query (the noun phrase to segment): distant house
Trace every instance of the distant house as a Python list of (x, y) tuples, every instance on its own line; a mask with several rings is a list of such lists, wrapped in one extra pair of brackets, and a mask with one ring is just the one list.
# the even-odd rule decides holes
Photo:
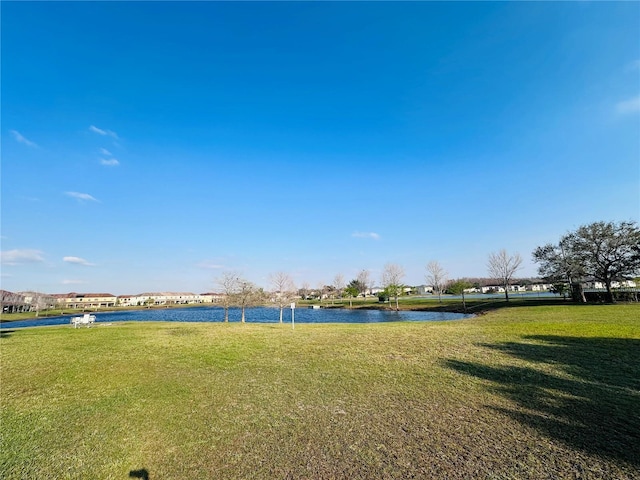
[(117, 303), (117, 298), (115, 295), (108, 293), (77, 293), (73, 292), (59, 297), (62, 302), (66, 308), (77, 309), (114, 307)]
[(368, 292), (368, 294), (372, 295), (376, 295), (380, 293), (384, 292), (385, 289), (381, 287), (372, 287)]
[(117, 305), (122, 307), (139, 306), (143, 305), (146, 298), (139, 297), (138, 295), (120, 295), (117, 299)]
[(139, 294), (136, 297), (139, 303), (145, 305), (166, 305), (189, 304), (202, 303), (201, 296), (188, 292), (148, 292)]
[(221, 293), (216, 293), (211, 292), (207, 293), (203, 293), (199, 295), (202, 304), (203, 303), (217, 303), (221, 302), (225, 295)]
[[(621, 281), (612, 281), (611, 286), (613, 288), (633, 288), (637, 286), (633, 280), (623, 280)], [(587, 289), (606, 289), (606, 286), (604, 282), (593, 280), (583, 282), (583, 287)]]
[(415, 286), (417, 295), (433, 294), (434, 289), (433, 286), (427, 285), (420, 285), (416, 287)]
[(2, 309), (2, 313), (18, 313), (28, 311), (30, 307), (25, 301), (24, 295), (17, 293), (11, 292), (4, 290), (0, 290), (0, 302)]
[(485, 286), (481, 287), (481, 293), (485, 294), (486, 293), (504, 293), (505, 291), (504, 287), (496, 285), (487, 285), (489, 286)]

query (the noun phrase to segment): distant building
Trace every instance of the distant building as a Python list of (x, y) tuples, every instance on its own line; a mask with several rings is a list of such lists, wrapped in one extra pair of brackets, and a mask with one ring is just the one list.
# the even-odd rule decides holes
[(58, 297), (59, 302), (61, 300), (65, 308), (74, 309), (108, 308), (116, 306), (117, 302), (117, 298), (115, 295), (108, 293), (79, 293), (74, 292)]
[(433, 294), (434, 289), (433, 286), (427, 285), (420, 285), (416, 287), (415, 286), (417, 295)]
[(25, 301), (24, 295), (17, 293), (11, 292), (4, 290), (0, 290), (0, 300), (1, 308), (3, 313), (19, 313), (29, 311), (30, 306)]

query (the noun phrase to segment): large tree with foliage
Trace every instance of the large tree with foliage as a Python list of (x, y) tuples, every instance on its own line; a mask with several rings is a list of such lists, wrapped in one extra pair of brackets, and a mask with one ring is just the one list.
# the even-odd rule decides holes
[(558, 244), (548, 244), (536, 248), (533, 253), (533, 260), (537, 263), (539, 263), (538, 272), (541, 277), (554, 284), (554, 290), (563, 289), (562, 287), (555, 288), (561, 284), (568, 285), (571, 290), (574, 299), (580, 299), (584, 301), (584, 295), (581, 288), (576, 287), (577, 284), (584, 275), (584, 270), (576, 257), (571, 254), (569, 242), (567, 238), (563, 237)]
[(521, 256), (517, 253), (512, 255), (508, 254), (506, 250), (504, 248), (498, 252), (489, 254), (489, 256), (487, 265), (490, 276), (500, 282), (504, 289), (506, 301), (509, 301), (509, 297), (508, 292), (511, 281), (516, 271), (521, 268), (522, 260)]
[[(608, 222), (600, 221), (579, 227), (576, 231), (569, 232), (561, 238), (557, 248), (562, 248), (562, 253), (571, 267), (574, 274), (578, 272), (582, 277), (590, 277), (605, 284), (608, 302), (614, 302), (612, 287), (613, 281), (623, 280), (629, 277), (633, 277), (640, 272), (640, 230), (636, 222), (627, 221), (615, 222)], [(546, 269), (553, 270), (558, 258), (552, 255), (544, 256), (537, 248), (534, 252), (534, 260), (541, 262), (540, 271)]]
[(362, 286), (364, 285), (357, 279), (353, 279), (347, 286), (344, 290), (345, 294), (349, 297), (350, 309), (352, 306), (352, 299), (358, 296), (362, 291), (366, 290), (366, 285)]

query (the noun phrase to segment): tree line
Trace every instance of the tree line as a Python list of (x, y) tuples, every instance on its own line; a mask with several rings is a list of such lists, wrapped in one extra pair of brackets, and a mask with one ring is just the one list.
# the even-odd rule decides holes
[[(557, 243), (549, 243), (533, 250), (533, 260), (539, 264), (538, 273), (547, 282), (552, 284), (557, 294), (568, 290), (576, 301), (586, 301), (582, 284), (588, 280), (600, 281), (605, 285), (607, 301), (614, 302), (613, 282), (633, 278), (640, 273), (640, 231), (636, 222), (597, 222), (582, 226), (561, 236)], [(245, 322), (245, 309), (269, 301), (269, 295), (252, 283), (233, 272), (225, 272), (217, 281), (223, 295), (222, 304), (225, 310), (224, 322), (228, 322), (228, 309), (232, 306), (241, 308), (241, 322)], [(510, 254), (503, 249), (489, 254), (486, 266), (489, 277), (504, 289), (505, 300), (509, 302), (509, 288), (522, 264), (523, 259), (519, 253)], [(441, 303), (443, 292), (461, 295), (465, 307), (465, 291), (484, 279), (450, 279), (446, 270), (436, 259), (426, 265), (425, 279)], [(374, 287), (374, 281), (369, 271), (363, 268), (356, 277), (347, 283), (342, 274), (335, 275), (332, 285), (323, 285), (318, 289), (322, 300), (323, 295), (349, 300), (350, 308), (354, 298), (365, 295)], [(284, 310), (299, 296), (305, 297), (309, 289), (308, 284), (297, 290), (290, 275), (284, 272), (278, 272), (269, 277), (272, 289), (270, 300), (279, 307), (281, 324)], [(399, 310), (399, 297), (403, 295), (406, 287), (403, 281), (405, 274), (403, 266), (388, 262), (383, 269), (380, 280), (383, 291), (380, 296), (393, 301), (395, 309)]]

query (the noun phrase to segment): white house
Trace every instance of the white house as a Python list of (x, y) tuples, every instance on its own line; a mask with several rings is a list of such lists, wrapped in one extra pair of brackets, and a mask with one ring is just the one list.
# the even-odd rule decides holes
[(416, 287), (416, 291), (418, 295), (432, 294), (434, 289), (433, 286), (427, 285), (420, 285)]
[(216, 293), (211, 292), (207, 293), (203, 293), (199, 295), (202, 304), (203, 303), (219, 303), (225, 296), (225, 295), (221, 293)]

